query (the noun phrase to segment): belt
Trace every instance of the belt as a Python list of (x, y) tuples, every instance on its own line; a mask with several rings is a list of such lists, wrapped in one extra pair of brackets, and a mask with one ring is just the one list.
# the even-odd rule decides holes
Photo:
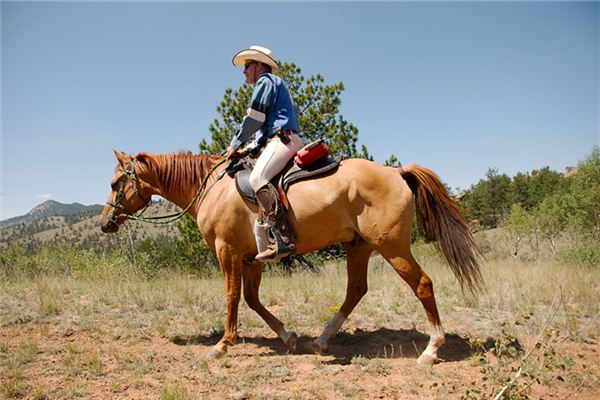
[(290, 142), (290, 138), (287, 136), (289, 136), (296, 133), (294, 130), (289, 130), (280, 129), (276, 130), (276, 137), (277, 135), (283, 144), (287, 144)]

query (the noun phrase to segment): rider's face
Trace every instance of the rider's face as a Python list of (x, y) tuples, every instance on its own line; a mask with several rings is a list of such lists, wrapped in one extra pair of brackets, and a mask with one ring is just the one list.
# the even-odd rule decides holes
[(258, 78), (262, 72), (262, 65), (255, 61), (248, 61), (245, 65), (243, 72), (246, 78), (246, 83), (251, 84), (251, 85), (255, 84)]

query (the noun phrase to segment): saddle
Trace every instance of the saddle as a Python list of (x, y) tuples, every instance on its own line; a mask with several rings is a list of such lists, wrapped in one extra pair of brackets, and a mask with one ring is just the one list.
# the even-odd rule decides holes
[[(341, 162), (342, 158), (339, 156), (335, 157), (327, 157), (306, 168), (302, 168), (292, 159), (281, 172), (272, 179), (271, 182), (277, 190), (281, 201), (285, 208), (288, 209), (289, 205), (286, 194), (290, 185), (296, 182), (332, 173), (337, 170)], [(235, 181), (236, 187), (242, 198), (254, 204), (257, 204), (255, 193), (249, 183), (249, 177), (253, 167), (253, 160), (240, 159), (231, 163), (227, 168), (227, 172), (231, 177), (235, 177)]]

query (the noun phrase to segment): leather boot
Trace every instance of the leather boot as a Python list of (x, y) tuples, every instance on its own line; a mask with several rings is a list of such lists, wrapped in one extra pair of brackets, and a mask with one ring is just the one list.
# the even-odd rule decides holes
[[(256, 191), (256, 195), (259, 211), (259, 215), (258, 219), (260, 224), (268, 226), (270, 232), (269, 243), (266, 249), (258, 254), (255, 259), (261, 261), (276, 261), (291, 254), (295, 250), (294, 241), (294, 236), (285, 211), (279, 203), (277, 194), (273, 185), (269, 184)], [(257, 244), (259, 239), (263, 239), (257, 236)]]

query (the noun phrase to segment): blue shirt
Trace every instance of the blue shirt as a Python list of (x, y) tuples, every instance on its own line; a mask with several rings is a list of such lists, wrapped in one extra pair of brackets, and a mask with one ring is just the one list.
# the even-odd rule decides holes
[(260, 75), (257, 81), (252, 95), (250, 107), (247, 111), (247, 114), (237, 131), (230, 145), (233, 149), (237, 149), (244, 143), (254, 134), (257, 143), (262, 144), (275, 135), (278, 129), (287, 130), (291, 130), (299, 132), (299, 127), (296, 109), (288, 89), (284, 81), (277, 76), (269, 73), (265, 73)]

